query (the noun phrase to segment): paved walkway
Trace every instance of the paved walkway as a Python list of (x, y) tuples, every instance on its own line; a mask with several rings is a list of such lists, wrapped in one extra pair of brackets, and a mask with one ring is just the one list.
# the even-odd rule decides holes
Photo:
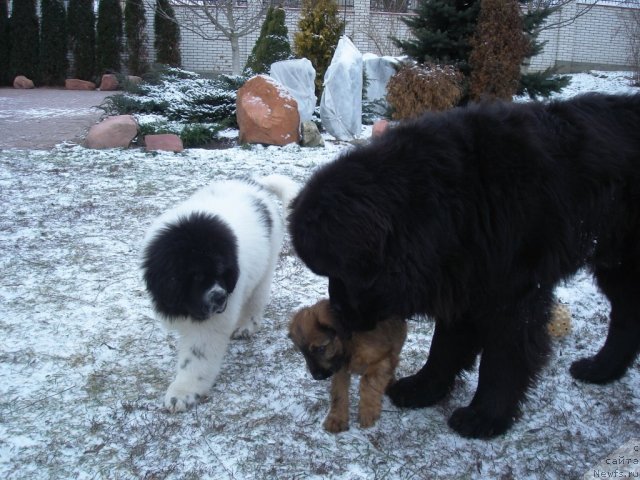
[(102, 103), (107, 96), (115, 94), (112, 92), (90, 91), (77, 91), (49, 88), (39, 88), (28, 90), (8, 88), (0, 88), (0, 148), (39, 149), (47, 150), (62, 142), (82, 143), (88, 129), (104, 115), (104, 111), (96, 107)]

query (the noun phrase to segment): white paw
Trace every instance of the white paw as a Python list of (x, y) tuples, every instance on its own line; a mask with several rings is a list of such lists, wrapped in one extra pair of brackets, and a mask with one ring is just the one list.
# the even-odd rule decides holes
[(257, 321), (253, 316), (248, 323), (235, 330), (232, 334), (231, 339), (247, 339), (251, 337), (259, 328), (261, 323), (259, 319)]
[(183, 412), (203, 401), (206, 397), (204, 394), (198, 393), (186, 388), (175, 386), (171, 384), (165, 396), (164, 403), (165, 408), (171, 413)]

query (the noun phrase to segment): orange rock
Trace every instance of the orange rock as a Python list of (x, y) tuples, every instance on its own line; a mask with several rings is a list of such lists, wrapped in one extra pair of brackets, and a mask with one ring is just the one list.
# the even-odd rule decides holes
[(34, 85), (33, 81), (24, 76), (20, 75), (16, 76), (13, 83), (13, 87), (17, 89), (33, 89)]
[(373, 124), (372, 129), (372, 137), (377, 137), (382, 135), (389, 127), (389, 123), (387, 120), (381, 119), (383, 120), (378, 120)]
[(283, 86), (270, 77), (261, 74), (250, 79), (238, 90), (236, 99), (237, 117), (239, 128), (239, 143), (256, 143), (274, 145), (284, 145), (298, 142), (300, 137), (299, 130), (300, 118), (296, 101)]
[(146, 135), (144, 138), (145, 146), (147, 151), (151, 151), (158, 150), (165, 151), (180, 152), (184, 150), (183, 143), (179, 136), (172, 134), (155, 134), (153, 135)]
[(69, 90), (95, 90), (96, 88), (95, 83), (78, 79), (65, 79), (65, 88)]
[(114, 91), (118, 89), (119, 83), (116, 75), (112, 74), (104, 74), (101, 79), (100, 88), (101, 91)]
[(132, 140), (137, 136), (138, 126), (133, 116), (129, 115), (118, 115), (109, 117), (92, 127), (89, 131), (85, 139), (85, 146), (88, 148), (98, 149), (119, 148), (128, 148)]

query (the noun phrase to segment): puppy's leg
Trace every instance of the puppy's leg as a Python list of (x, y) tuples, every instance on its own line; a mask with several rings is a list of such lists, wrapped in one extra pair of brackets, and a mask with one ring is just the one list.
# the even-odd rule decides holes
[(382, 405), (382, 398), (386, 388), (393, 379), (394, 372), (393, 361), (389, 358), (385, 358), (379, 362), (370, 366), (361, 378), (360, 383), (359, 422), (361, 427), (366, 428), (373, 426), (380, 416)]
[(401, 407), (420, 408), (433, 405), (445, 397), (453, 387), (456, 376), (464, 370), (472, 368), (480, 351), (479, 337), (474, 326), (470, 323), (460, 321), (451, 325), (447, 320), (437, 319), (428, 359), (422, 369), (413, 375), (399, 380), (388, 388), (387, 393), (394, 404)]
[(269, 300), (270, 294), (273, 271), (271, 270), (263, 276), (263, 278), (251, 294), (244, 305), (239, 319), (239, 323), (233, 333), (232, 338), (237, 339), (251, 337), (260, 327), (265, 308)]
[(341, 368), (332, 378), (330, 400), (331, 403), (330, 410), (324, 422), (324, 429), (332, 433), (337, 433), (348, 430), (349, 426), (349, 397), (350, 375), (346, 368)]
[(595, 356), (582, 359), (573, 363), (570, 372), (574, 378), (591, 383), (606, 383), (622, 377), (637, 356), (640, 348), (640, 281), (640, 272), (634, 271), (628, 268), (620, 267), (613, 269), (598, 268), (595, 273), (600, 288), (610, 301), (611, 305), (610, 322), (608, 335), (603, 347)]
[(172, 412), (184, 411), (198, 403), (207, 394), (218, 375), (229, 340), (231, 329), (216, 318), (199, 323), (189, 321), (181, 325), (174, 325), (180, 335), (178, 342), (178, 360), (176, 377), (167, 390), (164, 401), (165, 408)]
[(476, 392), (469, 406), (455, 410), (449, 420), (449, 426), (464, 437), (489, 438), (504, 433), (513, 423), (519, 414), (521, 402), (524, 400), (527, 389), (533, 384), (536, 376), (548, 358), (550, 340), (546, 326), (550, 313), (552, 302), (552, 289), (542, 288), (533, 292), (516, 304), (495, 313), (494, 317), (483, 325), (484, 342), (479, 371), (479, 379)]

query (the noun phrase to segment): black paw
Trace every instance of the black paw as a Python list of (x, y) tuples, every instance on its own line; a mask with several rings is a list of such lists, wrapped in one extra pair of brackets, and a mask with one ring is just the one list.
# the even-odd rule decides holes
[(499, 435), (508, 430), (513, 425), (514, 417), (496, 417), (490, 416), (480, 410), (473, 407), (464, 407), (455, 410), (448, 421), (448, 425), (455, 431), (463, 437), (472, 438), (488, 439)]
[(603, 361), (597, 361), (597, 356), (582, 359), (572, 363), (570, 370), (570, 374), (576, 379), (585, 382), (597, 384), (604, 384), (620, 378), (624, 375), (626, 369), (616, 369), (612, 368)]
[(452, 385), (438, 382), (429, 381), (417, 375), (413, 375), (399, 380), (388, 387), (386, 393), (396, 406), (407, 408), (420, 408), (433, 405), (443, 399), (449, 393)]

